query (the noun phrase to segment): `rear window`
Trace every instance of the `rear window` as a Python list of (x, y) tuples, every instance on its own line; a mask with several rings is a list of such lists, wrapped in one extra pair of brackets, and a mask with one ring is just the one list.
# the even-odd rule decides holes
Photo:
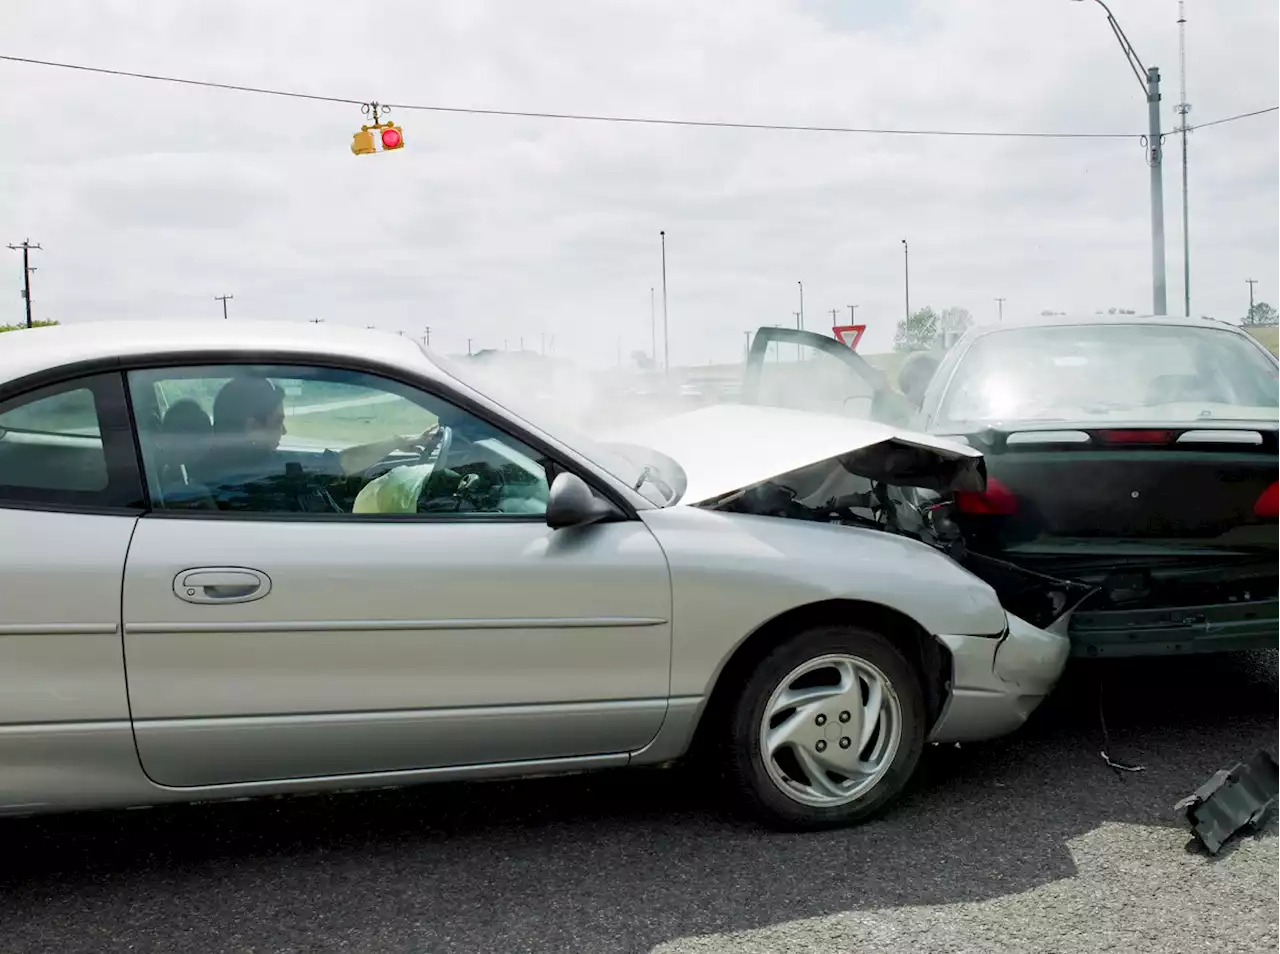
[(1275, 420), (1278, 406), (1276, 365), (1251, 342), (1232, 332), (1211, 328), (1133, 324), (1129, 325), (1089, 325), (1011, 329), (980, 337), (961, 359), (940, 406), (940, 423), (1003, 421), (1176, 420), (1221, 419)]

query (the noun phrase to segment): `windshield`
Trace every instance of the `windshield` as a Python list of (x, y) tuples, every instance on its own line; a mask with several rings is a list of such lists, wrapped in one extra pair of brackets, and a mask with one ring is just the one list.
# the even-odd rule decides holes
[(675, 503), (685, 482), (675, 461), (635, 445), (615, 444), (596, 440), (564, 421), (562, 417), (539, 405), (536, 400), (517, 393), (516, 389), (504, 388), (485, 375), (474, 375), (460, 363), (426, 351), (431, 361), (450, 375), (501, 406), (509, 412), (562, 441), (614, 477), (630, 486), (651, 502), (662, 507)]
[(981, 336), (961, 359), (940, 407), (939, 423), (995, 421), (1190, 420), (1210, 419), (1275, 420), (1277, 416), (1277, 367), (1255, 345), (1232, 332), (1209, 327), (1134, 324), (1124, 325), (1084, 325), (1012, 329)]

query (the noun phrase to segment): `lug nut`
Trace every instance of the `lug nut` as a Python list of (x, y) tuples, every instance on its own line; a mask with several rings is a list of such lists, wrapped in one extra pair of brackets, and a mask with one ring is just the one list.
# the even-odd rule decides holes
[(817, 714), (815, 721), (816, 725), (821, 726), (825, 725), (827, 721), (827, 717), (823, 714)]
[(827, 744), (824, 740), (820, 740), (816, 742), (815, 747), (816, 751), (821, 752), (825, 751)]
[(839, 721), (842, 723), (848, 723), (851, 718), (851, 713), (848, 711), (842, 711), (839, 716)]
[(842, 737), (839, 742), (840, 747), (843, 749), (848, 749), (851, 745), (851, 739), (848, 737)]

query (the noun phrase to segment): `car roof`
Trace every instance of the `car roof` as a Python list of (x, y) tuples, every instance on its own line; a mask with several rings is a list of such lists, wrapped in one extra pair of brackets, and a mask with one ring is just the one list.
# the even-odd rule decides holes
[(1210, 318), (1192, 318), (1183, 316), (1120, 314), (1069, 314), (1010, 317), (999, 323), (975, 326), (968, 332), (975, 337), (1017, 328), (1040, 327), (1061, 327), (1095, 325), (1147, 325), (1160, 326), (1205, 327), (1245, 334), (1238, 326)]
[(339, 326), (323, 326), (299, 322), (256, 322), (176, 319), (90, 322), (17, 330), (0, 334), (0, 382), (11, 381), (64, 366), (113, 358), (128, 359), (179, 353), (198, 359), (202, 354), (215, 355), (269, 353), (285, 357), (342, 359), (387, 364), (430, 374), (434, 365), (413, 339), (390, 333)]

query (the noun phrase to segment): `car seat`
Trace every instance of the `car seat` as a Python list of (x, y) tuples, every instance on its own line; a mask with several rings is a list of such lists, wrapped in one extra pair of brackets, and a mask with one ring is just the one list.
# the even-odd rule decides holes
[(160, 495), (168, 508), (216, 508), (206, 489), (195, 483), (190, 476), (193, 464), (208, 451), (213, 429), (210, 417), (194, 399), (186, 398), (177, 401), (167, 409), (163, 416), (160, 429), (159, 482)]

